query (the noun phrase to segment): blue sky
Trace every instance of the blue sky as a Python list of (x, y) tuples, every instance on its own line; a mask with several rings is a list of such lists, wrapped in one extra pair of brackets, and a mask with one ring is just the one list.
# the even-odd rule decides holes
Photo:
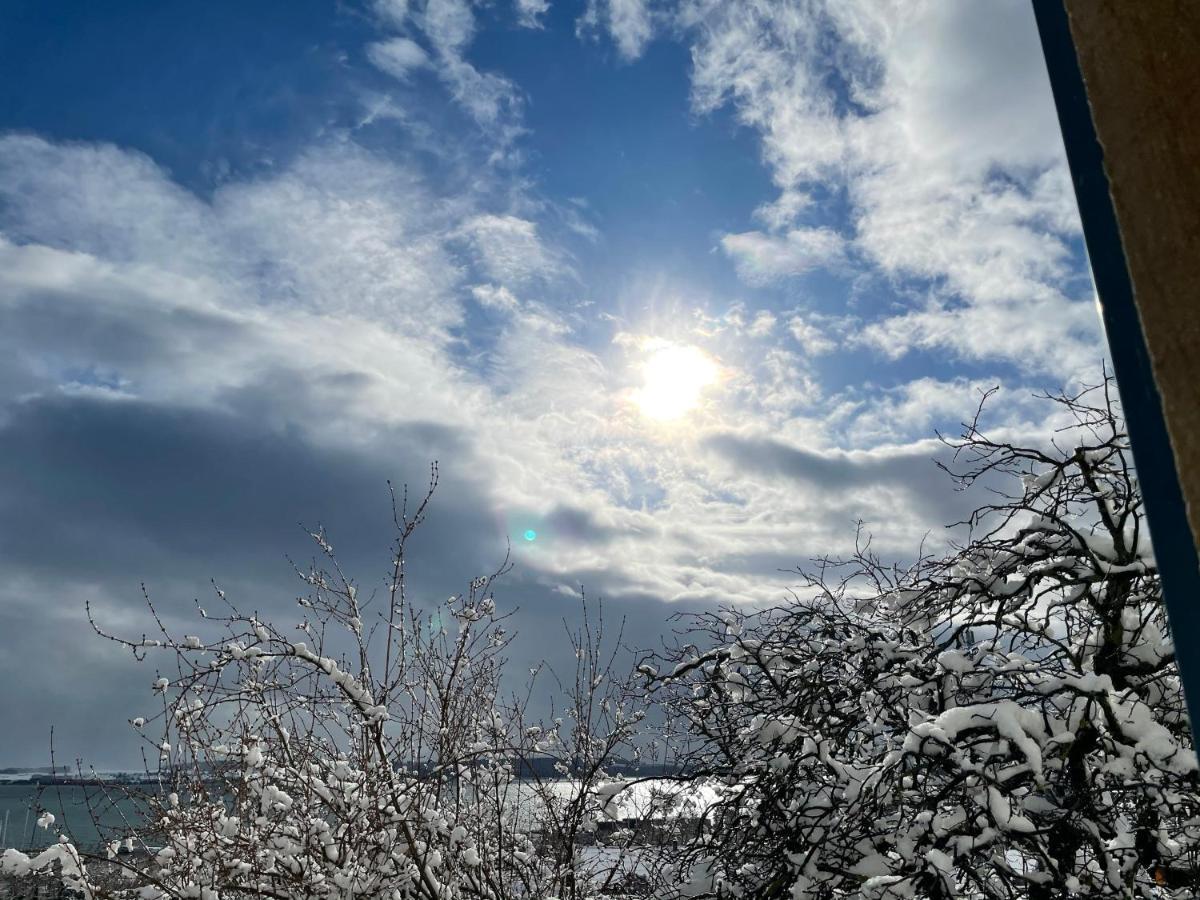
[(85, 599), (115, 625), (136, 629), (141, 580), (179, 622), (211, 579), (260, 608), (286, 616), (293, 590), (284, 556), (306, 553), (298, 522), (322, 523), (365, 585), (382, 572), (389, 537), (385, 479), (421, 483), (431, 459), (440, 460), (443, 487), (414, 561), (423, 596), (440, 597), (497, 563), (511, 539), (517, 564), (503, 601), (521, 607), (521, 660), (555, 653), (555, 634), (581, 583), (629, 620), (635, 643), (654, 644), (672, 611), (723, 602), (756, 604), (779, 599), (793, 579), (782, 569), (847, 547), (863, 518), (884, 553), (902, 557), (972, 506), (936, 473), (934, 429), (955, 430), (987, 387), (1001, 386), (989, 412), (994, 429), (1028, 437), (1055, 425), (1030, 394), (1095, 378), (1105, 351), (1032, 13), (1020, 0), (944, 4), (739, 0), (493, 0), (287, 3), (7, 3), (0, 13), (0, 435), (8, 452), (0, 463), (0, 632), (26, 638), (0, 644), (0, 684), (30, 686), (0, 695), (0, 719), (27, 723), (0, 743), (0, 762), (41, 762), (52, 720), (69, 755), (89, 749), (102, 765), (127, 759), (124, 722), (143, 700), (145, 674), (85, 632)]

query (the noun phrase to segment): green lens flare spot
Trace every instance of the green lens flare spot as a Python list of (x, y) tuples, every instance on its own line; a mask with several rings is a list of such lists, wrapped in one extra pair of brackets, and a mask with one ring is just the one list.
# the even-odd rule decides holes
[(535, 541), (537, 537), (537, 532), (532, 529), (528, 529), (524, 531), (523, 536), (526, 541), (531, 542)]

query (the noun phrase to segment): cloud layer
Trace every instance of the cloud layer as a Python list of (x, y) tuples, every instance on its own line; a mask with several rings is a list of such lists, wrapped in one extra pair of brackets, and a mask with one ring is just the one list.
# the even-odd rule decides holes
[[(938, 475), (932, 431), (969, 418), (985, 389), (1002, 382), (993, 421), (1009, 434), (1037, 434), (1047, 423), (1029, 392), (1091, 374), (1103, 351), (1031, 18), (1023, 5), (594, 0), (577, 21), (545, 1), (484, 8), (462, 0), (380, 1), (363, 11), (372, 33), (359, 47), (357, 125), (329, 127), (283, 160), (224, 174), (202, 191), (129, 146), (16, 132), (0, 136), (0, 554), (9, 576), (0, 592), (0, 628), (29, 638), (0, 648), (0, 683), (36, 682), (5, 699), (0, 717), (31, 723), (11, 753), (39, 762), (50, 720), (68, 721), (62, 738), (118, 762), (124, 731), (89, 724), (85, 710), (105, 708), (119, 725), (142, 685), (106, 647), (88, 641), (73, 662), (86, 597), (115, 625), (140, 628), (135, 605), (143, 579), (171, 618), (185, 616), (212, 576), (249, 605), (290, 616), (287, 556), (307, 553), (299, 522), (323, 525), (368, 587), (381, 578), (389, 539), (386, 480), (422, 485), (431, 459), (440, 460), (443, 486), (413, 562), (418, 594), (430, 603), (497, 564), (510, 545), (517, 567), (503, 602), (522, 606), (520, 660), (558, 652), (554, 637), (580, 583), (630, 619), (632, 644), (654, 644), (671, 610), (720, 602), (764, 603), (783, 597), (797, 562), (846, 549), (864, 519), (882, 552), (902, 556), (973, 505)], [(556, 28), (574, 56), (614, 47), (604, 78), (637, 77), (667, 42), (681, 45), (691, 62), (678, 110), (700, 137), (730, 127), (760, 150), (770, 191), (705, 224), (700, 248), (663, 240), (634, 261), (618, 255), (603, 196), (560, 196), (538, 181), (540, 144), (530, 125), (542, 85), (503, 72), (486, 41), (508, 28), (522, 40), (551, 39)], [(679, 421), (652, 421), (637, 408), (644, 365), (658, 347), (700, 347), (716, 371), (697, 408)], [(669, 203), (639, 182), (650, 206)], [(631, 149), (658, 135), (628, 135)], [(695, 273), (729, 270), (726, 282)]]

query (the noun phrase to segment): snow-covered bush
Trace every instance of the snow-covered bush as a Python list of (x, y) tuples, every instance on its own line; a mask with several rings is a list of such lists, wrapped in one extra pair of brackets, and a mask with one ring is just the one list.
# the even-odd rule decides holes
[(980, 484), (991, 499), (964, 524), (968, 536), (945, 558), (926, 556), (904, 569), (882, 565), (865, 538), (850, 559), (819, 561), (793, 602), (752, 616), (731, 612), (697, 617), (685, 641), (646, 670), (671, 711), (689, 726), (694, 742), (692, 767), (722, 785), (722, 793), (684, 868), (683, 895), (753, 898), (923, 898), (1200, 897), (1200, 783), (1155, 562), (1125, 433), (1107, 383), (1057, 401), (1071, 421), (1047, 447), (1024, 447), (988, 438), (974, 422), (957, 442), (950, 474), (963, 489)]
[(300, 624), (286, 628), (244, 612), (218, 588), (213, 608), (199, 610), (194, 634), (177, 635), (147, 597), (156, 635), (134, 639), (111, 634), (93, 619), (95, 631), (132, 651), (138, 661), (161, 663), (148, 682), (160, 711), (130, 720), (145, 747), (156, 784), (147, 790), (107, 787), (132, 794), (142, 813), (109, 835), (104, 852), (91, 854), (64, 835), (56, 846), (34, 858), (9, 850), (0, 861), (0, 874), (24, 874), (55, 867), (70, 888), (92, 897), (185, 898), (376, 898), (380, 900), (534, 897), (567, 900), (592, 896), (621, 869), (621, 854), (585, 854), (578, 837), (599, 815), (610, 762), (633, 755), (632, 738), (643, 713), (615, 673), (603, 630), (586, 612), (581, 630), (569, 633), (578, 660), (574, 681), (565, 683), (565, 708), (545, 722), (528, 716), (530, 693), (505, 701), (501, 677), (509, 635), (491, 588), (500, 572), (473, 580), (432, 615), (410, 602), (404, 546), (425, 515), (437, 480), (435, 466), (429, 492), (411, 515), (405, 499), (395, 506), (396, 543), (385, 590), (370, 604), (341, 570), (323, 530), (313, 534), (322, 561), (299, 573), (307, 585)]

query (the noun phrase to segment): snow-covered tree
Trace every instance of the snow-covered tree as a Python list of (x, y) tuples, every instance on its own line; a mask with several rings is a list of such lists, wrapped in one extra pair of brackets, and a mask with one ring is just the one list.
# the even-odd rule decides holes
[(734, 611), (697, 617), (683, 642), (646, 670), (669, 708), (691, 728), (693, 772), (721, 784), (721, 793), (682, 869), (683, 895), (759, 898), (927, 898), (1194, 897), (1200, 895), (1200, 783), (1155, 562), (1126, 436), (1108, 382), (1075, 395), (1055, 397), (1069, 423), (1046, 446), (1023, 446), (986, 436), (977, 417), (956, 442), (949, 472), (960, 487), (986, 490), (990, 499), (963, 524), (967, 536), (945, 556), (924, 555), (905, 568), (883, 565), (864, 537), (850, 559), (817, 561), (792, 602), (747, 616)]
[[(612, 762), (631, 756), (642, 707), (614, 674), (614, 655), (593, 612), (569, 637), (576, 652), (574, 680), (564, 678), (565, 707), (544, 721), (529, 716), (529, 692), (506, 699), (502, 673), (509, 635), (491, 588), (498, 574), (477, 578), (431, 613), (410, 601), (404, 547), (426, 513), (436, 481), (436, 466), (428, 493), (412, 513), (405, 499), (395, 505), (396, 543), (384, 590), (371, 602), (343, 572), (323, 531), (314, 532), (319, 561), (298, 572), (307, 585), (300, 624), (286, 627), (242, 610), (218, 588), (214, 606), (197, 611), (195, 634), (178, 634), (147, 596), (148, 613), (158, 633), (135, 639), (112, 634), (93, 619), (96, 632), (130, 650), (140, 663), (160, 662), (147, 686), (157, 695), (158, 713), (130, 719), (144, 744), (154, 785), (147, 790), (113, 787), (100, 792), (132, 798), (138, 809), (120, 829), (107, 828), (108, 846), (95, 855), (63, 833), (59, 843), (34, 858), (10, 849), (0, 860), (0, 875), (56, 869), (70, 888), (86, 895), (209, 900), (226, 897), (428, 900), (588, 897), (622, 879), (627, 847), (608, 847), (606, 854), (584, 854), (579, 838), (600, 816)], [(40, 824), (54, 830), (54, 818), (47, 812)]]

